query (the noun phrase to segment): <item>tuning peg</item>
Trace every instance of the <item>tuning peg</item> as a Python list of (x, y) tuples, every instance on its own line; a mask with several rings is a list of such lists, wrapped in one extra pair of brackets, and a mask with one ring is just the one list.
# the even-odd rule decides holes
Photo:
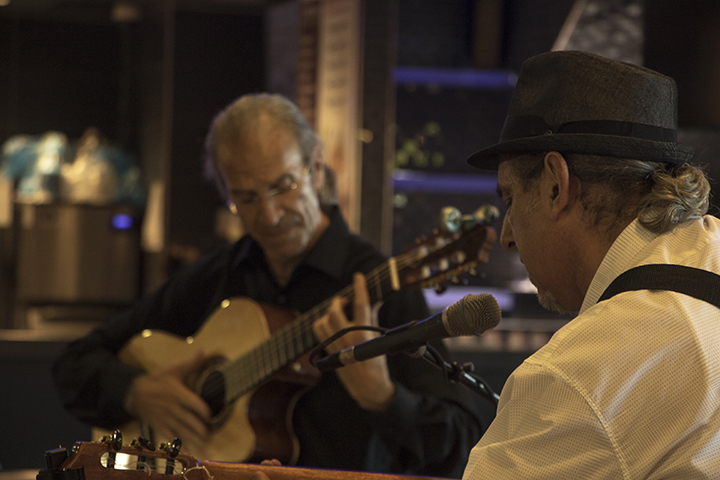
[(463, 265), (467, 258), (467, 254), (463, 251), (461, 250), (457, 250), (452, 254), (452, 258), (453, 262), (459, 265)]
[(454, 233), (460, 230), (462, 213), (456, 207), (446, 206), (441, 209), (439, 220), (439, 226), (440, 230), (446, 233)]
[(448, 259), (443, 257), (444, 258), (439, 259), (437, 263), (438, 263), (438, 267), (442, 272), (447, 271), (450, 267), (450, 263)]
[[(131, 446), (140, 449), (146, 449), (150, 451), (154, 451), (156, 447), (146, 438), (141, 436), (131, 442)], [(145, 470), (149, 468), (147, 464), (147, 459), (146, 455), (139, 454), (138, 457), (136, 469), (139, 470)]]
[(479, 221), (486, 224), (492, 224), (499, 218), (500, 214), (499, 209), (493, 205), (485, 204), (478, 208), (472, 215)]
[(469, 372), (471, 373), (475, 371), (475, 368), (473, 363), (471, 362), (467, 362), (460, 365), (460, 368), (465, 372)]
[(143, 448), (149, 450), (149, 451), (153, 451), (155, 450), (155, 446), (146, 438), (142, 436), (141, 436), (131, 442), (131, 446), (139, 448)]
[(101, 443), (105, 443), (111, 447), (113, 451), (108, 452), (108, 456), (106, 464), (106, 467), (110, 469), (114, 468), (117, 454), (115, 453), (122, 448), (122, 435), (119, 430), (115, 430), (112, 435), (104, 435), (100, 440)]
[(170, 444), (162, 443), (161, 442), (160, 449), (168, 453), (169, 456), (173, 458), (177, 456), (181, 450), (182, 440), (177, 436)]
[(166, 452), (170, 458), (166, 459), (166, 463), (165, 472), (166, 475), (171, 475), (175, 473), (175, 458), (180, 452), (182, 441), (179, 437), (176, 437), (170, 444), (162, 443), (161, 442), (160, 449)]
[(107, 444), (116, 451), (120, 450), (122, 446), (122, 434), (119, 430), (115, 430), (112, 435), (105, 435), (100, 439), (101, 443)]

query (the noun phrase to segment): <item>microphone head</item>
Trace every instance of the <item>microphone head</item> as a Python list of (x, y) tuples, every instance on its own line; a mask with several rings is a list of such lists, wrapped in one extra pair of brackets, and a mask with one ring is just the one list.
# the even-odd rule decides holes
[(467, 294), (463, 299), (448, 307), (443, 316), (443, 322), (448, 333), (452, 336), (464, 336), (479, 335), (492, 328), (498, 325), (501, 318), (501, 309), (495, 298), (491, 294)]

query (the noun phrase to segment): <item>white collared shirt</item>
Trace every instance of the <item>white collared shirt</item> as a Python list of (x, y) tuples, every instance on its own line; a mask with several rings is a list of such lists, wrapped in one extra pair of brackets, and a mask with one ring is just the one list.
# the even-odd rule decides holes
[(557, 332), (550, 341), (515, 370), (502, 390), (496, 418), (472, 452), (462, 479), (720, 479), (720, 310), (705, 302), (675, 292), (643, 290), (623, 293), (597, 304), (600, 295), (619, 274), (635, 266), (652, 263), (670, 263), (691, 266), (720, 273), (720, 220), (708, 216), (689, 220), (668, 233), (658, 236), (634, 222), (629, 225), (613, 244), (594, 277), (578, 316)]

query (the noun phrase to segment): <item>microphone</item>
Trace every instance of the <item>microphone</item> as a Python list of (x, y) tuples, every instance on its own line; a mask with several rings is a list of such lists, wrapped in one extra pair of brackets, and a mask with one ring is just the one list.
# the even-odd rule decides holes
[(386, 354), (392, 354), (404, 351), (416, 350), (425, 345), (428, 341), (450, 337), (479, 335), (496, 326), (501, 318), (501, 310), (495, 298), (489, 294), (468, 294), (464, 298), (448, 307), (442, 312), (421, 321), (415, 321), (388, 330), (381, 336), (332, 354), (318, 361), (315, 366), (322, 371), (331, 370)]

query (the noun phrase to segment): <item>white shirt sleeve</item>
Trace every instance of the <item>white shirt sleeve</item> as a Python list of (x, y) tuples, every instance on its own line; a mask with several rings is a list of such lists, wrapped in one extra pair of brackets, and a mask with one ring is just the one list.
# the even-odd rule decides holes
[(592, 405), (586, 393), (578, 390), (559, 372), (551, 371), (545, 366), (525, 362), (511, 376), (503, 389), (496, 417), (484, 436), (472, 451), (462, 479), (467, 480), (492, 479), (568, 479), (572, 478), (593, 479), (614, 479), (627, 478), (627, 472), (617, 454), (617, 450), (601, 416)]

